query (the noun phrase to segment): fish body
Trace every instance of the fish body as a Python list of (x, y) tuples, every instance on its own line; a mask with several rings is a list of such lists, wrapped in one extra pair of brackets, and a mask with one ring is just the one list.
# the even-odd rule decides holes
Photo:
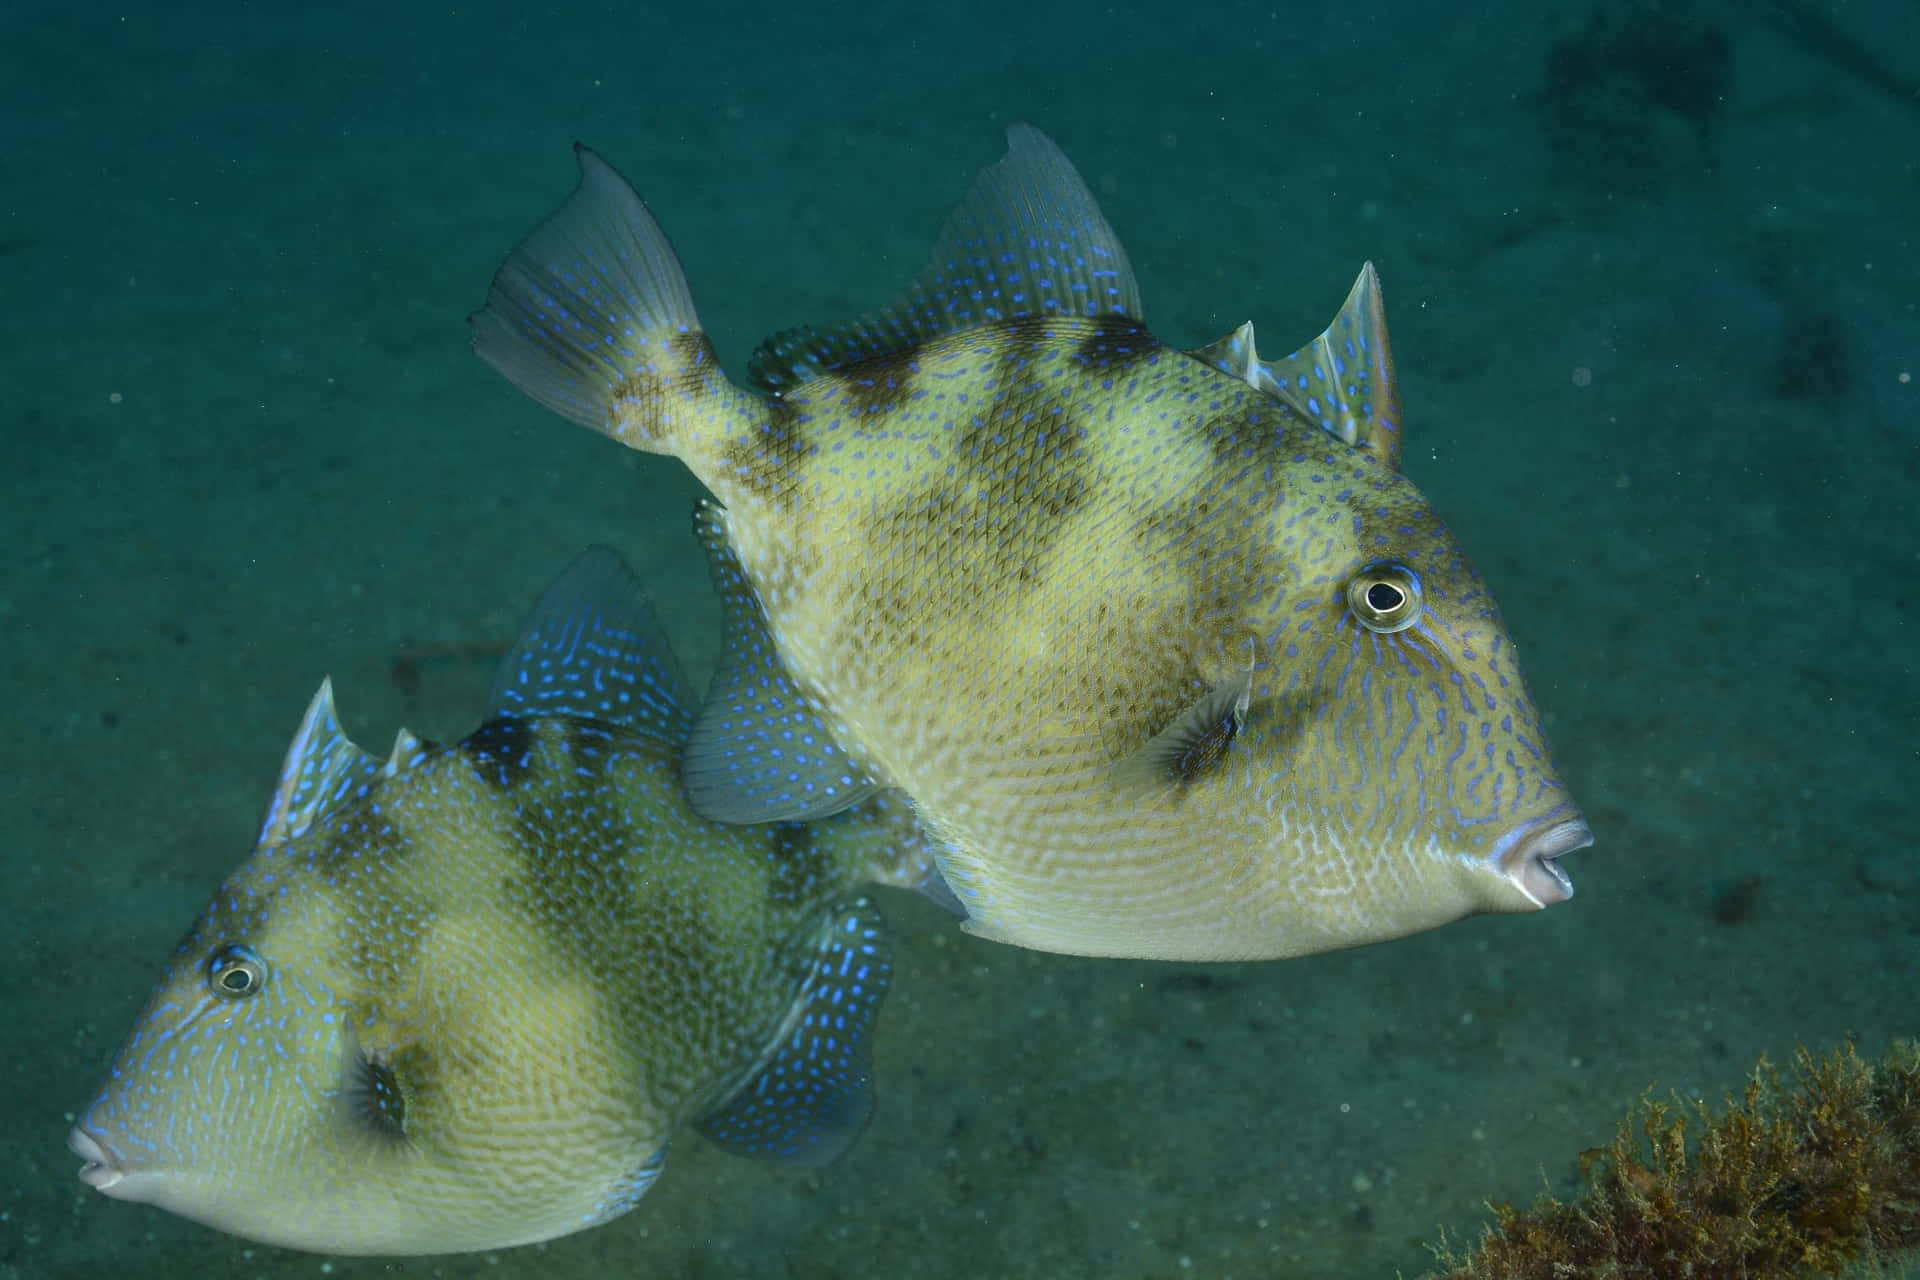
[(1498, 608), (1455, 538), (1399, 467), (1400, 417), (1377, 281), (1369, 265), (1329, 331), (1281, 361), (1261, 360), (1248, 327), (1191, 353), (1166, 347), (1147, 330), (1127, 257), (1072, 167), (1037, 130), (1017, 125), (1006, 158), (980, 175), (920, 277), (888, 306), (846, 327), (777, 334), (755, 353), (744, 389), (719, 370), (666, 239), (625, 181), (587, 150), (576, 194), (505, 262), (474, 325), (478, 353), (547, 406), (637, 448), (679, 456), (718, 499), (697, 516), (729, 618), (727, 649), (690, 746), (685, 778), (696, 809), (731, 823), (819, 815), (891, 786), (911, 796), (973, 933), (1049, 951), (1203, 960), (1275, 958), (1396, 937), (1479, 911), (1536, 909), (1572, 894), (1557, 858), (1591, 839), (1557, 772)]
[(425, 745), (404, 732), (385, 762), (360, 752), (342, 733), (324, 685), (295, 740), (255, 854), (223, 884), (179, 949), (69, 1141), (93, 1186), (271, 1244), (335, 1253), (434, 1254), (528, 1243), (591, 1226), (632, 1207), (659, 1173), (675, 1133), (691, 1124), (733, 1151), (794, 1163), (819, 1162), (852, 1142), (869, 1109), (866, 1035), (889, 974), (885, 942), (861, 882), (910, 880), (916, 842), (905, 805), (879, 800), (822, 824), (748, 828), (710, 823), (688, 809), (677, 775), (690, 714), (648, 608), (613, 552), (592, 550), (550, 589), (497, 680), (485, 724), (457, 746)]

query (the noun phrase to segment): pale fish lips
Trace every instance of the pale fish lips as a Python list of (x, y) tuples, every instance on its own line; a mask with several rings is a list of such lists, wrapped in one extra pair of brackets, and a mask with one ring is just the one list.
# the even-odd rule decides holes
[(1592, 845), (1593, 834), (1583, 819), (1574, 817), (1540, 827), (1527, 833), (1501, 855), (1500, 864), (1505, 875), (1535, 906), (1546, 907), (1565, 901), (1574, 895), (1573, 883), (1558, 861), (1561, 855)]
[(105, 1194), (114, 1195), (113, 1189), (126, 1177), (126, 1171), (120, 1161), (108, 1152), (99, 1141), (79, 1126), (75, 1126), (68, 1135), (67, 1144), (70, 1151), (85, 1162), (79, 1174), (81, 1181)]

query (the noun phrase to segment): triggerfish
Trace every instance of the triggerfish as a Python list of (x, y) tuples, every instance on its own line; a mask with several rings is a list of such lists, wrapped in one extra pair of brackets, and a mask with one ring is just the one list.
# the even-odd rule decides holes
[(631, 1208), (661, 1172), (673, 1136), (686, 1125), (737, 1153), (800, 1165), (828, 1160), (856, 1138), (870, 1110), (869, 1036), (890, 973), (887, 947), (863, 882), (915, 885), (930, 868), (906, 802), (879, 796), (823, 823), (746, 827), (712, 824), (687, 808), (678, 774), (692, 713), (647, 602), (614, 552), (593, 548), (548, 590), (496, 677), (483, 725), (458, 745), (432, 746), (403, 731), (385, 761), (361, 751), (345, 737), (324, 683), (294, 740), (253, 856), (221, 886), (180, 947), (68, 1141), (90, 1186), (266, 1243), (338, 1254), (423, 1254), (485, 1249), (536, 1241), (593, 1226)]
[(502, 265), (472, 326), (478, 354), (540, 403), (638, 449), (680, 457), (714, 497), (696, 518), (726, 598), (728, 649), (688, 746), (686, 781), (696, 811), (742, 824), (829, 814), (889, 786), (910, 796), (973, 933), (1028, 947), (1089, 954), (1207, 960), (1283, 957), (1402, 936), (1477, 912), (1539, 909), (1573, 893), (1558, 859), (1592, 840), (1558, 773), (1501, 615), (1463, 549), (1400, 468), (1402, 426), (1377, 277), (1369, 263), (1328, 331), (1285, 359), (1261, 359), (1249, 324), (1204, 349), (1173, 350), (1150, 334), (1128, 258), (1077, 172), (1039, 130), (1015, 125), (1006, 157), (980, 173), (917, 280), (884, 307), (846, 326), (785, 331), (761, 345), (738, 387), (720, 369), (669, 243), (633, 189), (592, 151), (579, 147), (580, 186)]

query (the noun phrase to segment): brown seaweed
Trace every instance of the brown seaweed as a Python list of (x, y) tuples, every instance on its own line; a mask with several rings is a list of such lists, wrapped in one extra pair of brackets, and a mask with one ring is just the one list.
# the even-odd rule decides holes
[(1688, 1277), (1692, 1280), (1746, 1280), (1839, 1275), (1855, 1266), (1883, 1264), (1920, 1245), (1920, 1042), (1897, 1042), (1878, 1066), (1864, 1063), (1849, 1044), (1817, 1059), (1801, 1048), (1790, 1089), (1763, 1059), (1742, 1091), (1719, 1112), (1703, 1103), (1655, 1100), (1650, 1092), (1621, 1125), (1612, 1145), (1582, 1154), (1585, 1194), (1566, 1204), (1548, 1195), (1526, 1210), (1494, 1205), (1495, 1222), (1469, 1254), (1436, 1249), (1445, 1280), (1524, 1280)]

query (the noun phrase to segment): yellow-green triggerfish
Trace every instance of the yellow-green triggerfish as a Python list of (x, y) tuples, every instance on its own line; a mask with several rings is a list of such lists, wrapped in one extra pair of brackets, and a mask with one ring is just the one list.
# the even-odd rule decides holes
[(778, 1161), (817, 1164), (852, 1143), (870, 1110), (868, 1035), (890, 971), (887, 950), (862, 882), (915, 883), (928, 868), (906, 804), (879, 798), (817, 825), (721, 826), (688, 809), (677, 775), (691, 713), (647, 603), (614, 552), (593, 548), (548, 590), (496, 679), (484, 725), (457, 746), (431, 746), (402, 731), (388, 760), (363, 753), (344, 736), (324, 684), (294, 741), (254, 855), (222, 885), (183, 943), (68, 1141), (92, 1187), (270, 1244), (334, 1253), (422, 1254), (484, 1249), (537, 1241), (591, 1226), (630, 1209), (659, 1174), (674, 1134), (689, 1123), (728, 1150)]
[(828, 814), (889, 786), (911, 796), (973, 933), (1029, 947), (1090, 954), (1209, 960), (1290, 956), (1406, 935), (1479, 911), (1539, 909), (1573, 893), (1559, 858), (1592, 838), (1558, 773), (1499, 611), (1459, 544), (1400, 468), (1401, 422), (1378, 284), (1369, 264), (1328, 331), (1284, 360), (1261, 360), (1249, 326), (1194, 352), (1167, 348), (1148, 331), (1128, 258), (1071, 164), (1038, 129), (1015, 125), (1006, 157), (980, 174), (917, 280), (885, 307), (843, 327), (786, 331), (761, 346), (739, 388), (719, 368), (670, 245), (637, 195), (602, 159), (581, 147), (579, 189), (504, 262), (473, 325), (477, 353), (547, 407), (636, 448), (680, 457), (717, 499), (697, 520), (728, 595), (729, 649), (689, 744), (686, 780), (695, 809), (741, 824)]

